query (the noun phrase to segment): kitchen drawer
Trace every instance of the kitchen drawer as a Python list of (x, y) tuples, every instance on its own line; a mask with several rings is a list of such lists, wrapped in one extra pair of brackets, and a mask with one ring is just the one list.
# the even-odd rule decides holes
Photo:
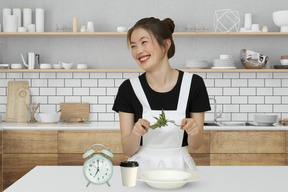
[(210, 164), (210, 154), (206, 153), (208, 154), (200, 153), (194, 153), (189, 155), (193, 156), (192, 157), (197, 167), (198, 166), (209, 166)]
[[(93, 144), (104, 144), (109, 150), (110, 148), (112, 153), (123, 153), (121, 142), (121, 138), (120, 131), (59, 131), (58, 135), (59, 149), (59, 153), (78, 153), (82, 154)], [(96, 146), (92, 149), (103, 149), (103, 148), (99, 146)]]
[(57, 153), (57, 131), (46, 131), (42, 130), (44, 131), (4, 131), (3, 134), (3, 153), (6, 154), (18, 154), (33, 153), (37, 154), (52, 153)]
[(31, 170), (36, 166), (47, 165), (55, 166), (57, 165), (58, 155), (56, 154), (3, 154), (3, 187), (4, 189), (8, 187), (23, 176), (24, 175)]
[(285, 154), (210, 154), (210, 165), (213, 166), (284, 166), (286, 165), (285, 158)]
[(288, 155), (288, 131), (286, 131), (286, 152)]
[(285, 153), (286, 149), (285, 148), (286, 140), (285, 142), (286, 137), (286, 133), (283, 131), (210, 131), (210, 153)]
[[(83, 153), (79, 154), (73, 153), (75, 154), (59, 154), (58, 159), (58, 165), (70, 165), (68, 166), (77, 165), (83, 165), (87, 158), (85, 159), (82, 158)], [(112, 164), (117, 166), (119, 165), (121, 161), (127, 161), (128, 158), (129, 157), (123, 154), (119, 154), (115, 153), (113, 158), (112, 159), (110, 158), (112, 162)]]

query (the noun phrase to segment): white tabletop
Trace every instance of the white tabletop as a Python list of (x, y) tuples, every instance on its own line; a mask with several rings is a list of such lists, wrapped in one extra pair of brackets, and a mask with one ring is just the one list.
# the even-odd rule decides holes
[[(287, 183), (288, 179), (288, 166), (199, 166), (198, 170), (204, 174), (204, 179), (187, 184), (183, 187), (175, 190), (169, 190), (175, 192), (245, 192), (271, 192), (275, 191), (280, 192), (288, 192), (288, 187)], [(76, 192), (126, 192), (132, 192), (162, 191), (162, 190), (151, 188), (145, 182), (138, 181), (135, 187), (122, 187), (121, 175), (119, 166), (114, 166), (114, 173), (110, 181), (111, 188), (105, 184), (101, 185), (95, 185), (91, 184), (86, 188), (87, 181), (85, 179), (82, 172), (82, 166), (37, 166), (32, 170), (4, 191), (5, 192)]]

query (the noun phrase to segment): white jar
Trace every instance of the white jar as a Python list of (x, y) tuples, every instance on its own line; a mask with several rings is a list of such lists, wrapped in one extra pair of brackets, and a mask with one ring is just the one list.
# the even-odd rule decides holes
[(35, 15), (36, 18), (35, 19), (36, 23), (35, 21), (36, 25), (36, 32), (44, 32), (44, 9), (42, 8), (36, 8)]

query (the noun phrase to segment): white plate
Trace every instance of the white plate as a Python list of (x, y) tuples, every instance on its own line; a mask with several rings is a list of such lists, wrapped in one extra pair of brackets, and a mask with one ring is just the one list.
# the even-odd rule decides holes
[(245, 122), (221, 122), (223, 125), (228, 126), (245, 126)]
[(139, 169), (137, 175), (137, 180), (145, 182), (150, 186), (154, 188), (161, 189), (174, 189), (183, 187), (187, 182), (193, 182), (199, 180), (203, 178), (203, 174), (198, 171), (189, 169), (164, 168), (157, 168), (153, 169)]

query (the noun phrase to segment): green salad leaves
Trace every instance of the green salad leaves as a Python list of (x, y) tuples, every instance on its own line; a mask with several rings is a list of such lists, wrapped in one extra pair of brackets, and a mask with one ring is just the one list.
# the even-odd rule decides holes
[(156, 123), (150, 126), (150, 129), (151, 127), (154, 131), (154, 129), (163, 127), (167, 126), (167, 123), (168, 121), (165, 116), (164, 110), (162, 108), (162, 113), (158, 115), (160, 116), (158, 117), (153, 117), (157, 120)]

